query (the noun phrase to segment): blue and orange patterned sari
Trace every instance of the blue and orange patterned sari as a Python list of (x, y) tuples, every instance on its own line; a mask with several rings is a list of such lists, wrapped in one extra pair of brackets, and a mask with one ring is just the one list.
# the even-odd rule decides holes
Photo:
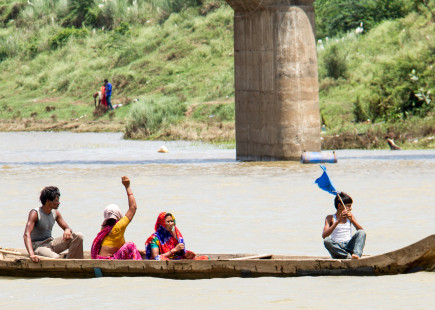
[[(153, 247), (158, 247), (159, 251), (159, 254), (163, 254), (168, 252), (175, 248), (178, 243), (184, 243), (183, 237), (181, 233), (175, 225), (174, 230), (176, 238), (172, 235), (172, 233), (165, 228), (165, 220), (166, 212), (161, 212), (158, 217), (155, 226), (155, 232), (147, 239), (145, 244), (146, 252), (146, 259), (152, 259), (151, 251)], [(185, 250), (181, 250), (174, 253), (168, 258), (162, 255), (158, 255), (153, 259), (158, 260), (177, 260), (184, 259), (205, 260), (209, 260), (208, 256), (197, 256), (194, 252)], [(173, 216), (174, 221), (175, 223), (175, 219)]]

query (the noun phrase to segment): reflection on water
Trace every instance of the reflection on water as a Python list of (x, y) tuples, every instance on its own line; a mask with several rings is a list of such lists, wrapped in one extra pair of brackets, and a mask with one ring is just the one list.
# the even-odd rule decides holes
[[(2, 219), (2, 233), (1, 246), (23, 247), (22, 235), (29, 210), (39, 204), (38, 199), (41, 188), (48, 185), (57, 185), (62, 193), (60, 210), (71, 227), (85, 234), (85, 249), (89, 248), (102, 220), (102, 211), (107, 204), (116, 203), (126, 210), (127, 200), (119, 177), (129, 175), (138, 204), (138, 211), (126, 234), (126, 239), (142, 247), (146, 238), (152, 233), (156, 217), (161, 210), (174, 212), (188, 249), (200, 252), (219, 253), (260, 253), (326, 255), (321, 236), (325, 215), (334, 212), (333, 197), (314, 186), (314, 180), (322, 173), (318, 165), (304, 165), (297, 162), (236, 162), (235, 150), (201, 143), (122, 140), (121, 133), (0, 133), (0, 215)], [(140, 308), (154, 301), (156, 309), (174, 308), (166, 302), (169, 295), (178, 301), (178, 307), (189, 308), (191, 304), (209, 308), (238, 308), (242, 305), (251, 308), (327, 308), (325, 301), (333, 290), (336, 296), (357, 301), (351, 305), (357, 308), (364, 304), (372, 308), (425, 308), (433, 302), (434, 273), (421, 273), (413, 275), (374, 278), (330, 277), (279, 279), (272, 278), (252, 279), (221, 279), (194, 281), (179, 281), (144, 278), (70, 280), (48, 279), (0, 279), (0, 305), (18, 309), (30, 302), (41, 306), (49, 296), (51, 305), (73, 308), (101, 302), (101, 306), (122, 305), (117, 297), (119, 292), (129, 300), (133, 308)], [(378, 254), (402, 247), (434, 233), (435, 213), (434, 208), (435, 196), (434, 192), (435, 150), (419, 151), (379, 151), (337, 150), (338, 164), (327, 164), (329, 174), (336, 188), (348, 192), (354, 199), (354, 213), (367, 232), (366, 254)], [(170, 152), (165, 154), (156, 152), (164, 143)], [(59, 295), (48, 293), (53, 290), (65, 292)], [(53, 234), (58, 235), (62, 232), (56, 227)]]

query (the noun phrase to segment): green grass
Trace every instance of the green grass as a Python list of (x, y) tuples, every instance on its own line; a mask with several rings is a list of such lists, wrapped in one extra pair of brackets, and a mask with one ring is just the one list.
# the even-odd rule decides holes
[[(108, 78), (113, 85), (113, 103), (124, 104), (110, 116), (107, 112), (102, 118), (126, 122), (126, 130), (144, 123), (142, 114), (154, 112), (155, 126), (148, 132), (159, 133), (166, 126), (185, 121), (194, 121), (208, 125), (212, 114), (216, 122), (234, 122), (233, 10), (222, 0), (206, 0), (201, 6), (185, 8), (176, 13), (169, 14), (155, 8), (159, 1), (132, 1), (114, 0), (94, 12), (105, 26), (95, 27), (85, 23), (81, 30), (62, 26), (68, 13), (67, 0), (51, 1), (33, 0), (33, 9), (22, 0), (20, 15), (0, 26), (0, 119), (23, 119), (27, 118), (68, 120), (85, 115), (92, 119), (94, 110), (92, 94), (101, 88), (103, 79)], [(354, 104), (359, 97), (362, 108), (373, 122), (418, 124), (418, 119), (431, 114), (433, 103), (419, 115), (422, 108), (405, 113), (410, 92), (417, 93), (421, 87), (425, 93), (435, 91), (433, 75), (435, 48), (434, 25), (428, 10), (414, 13), (402, 19), (385, 21), (362, 36), (351, 32), (342, 37), (323, 40), (324, 49), (318, 48), (319, 78), (320, 92), (319, 97), (321, 114), (330, 133), (364, 130), (364, 125), (354, 123)], [(326, 62), (336, 60), (345, 65), (339, 77), (330, 77)], [(171, 108), (170, 104), (194, 108), (189, 120), (177, 109)], [(408, 77), (414, 68), (419, 80), (414, 82)], [(334, 53), (330, 53), (334, 45), (341, 58), (334, 59)], [(11, 7), (12, 1), (2, 0), (0, 6)], [(385, 115), (376, 115), (375, 110), (383, 106)], [(0, 21), (4, 18), (5, 10), (0, 15)], [(174, 7), (181, 3), (173, 0)], [(424, 120), (430, 123), (433, 117)]]
[[(173, 14), (161, 25), (154, 18), (144, 25), (132, 24), (128, 26), (128, 32), (124, 35), (119, 35), (115, 30), (110, 32), (99, 29), (89, 29), (88, 35), (75, 35), (65, 31), (57, 24), (40, 25), (33, 32), (31, 29), (21, 32), (12, 26), (0, 30), (0, 36), (8, 46), (11, 56), (1, 62), (0, 67), (2, 72), (0, 106), (7, 105), (21, 111), (21, 116), (26, 117), (35, 112), (42, 117), (47, 117), (48, 113), (42, 113), (46, 106), (38, 102), (37, 98), (53, 98), (58, 119), (67, 119), (78, 114), (92, 114), (92, 94), (99, 89), (104, 78), (108, 78), (113, 85), (114, 91), (113, 100), (138, 98), (145, 101), (151, 98), (156, 104), (163, 103), (169, 98), (188, 104), (230, 97), (234, 97), (232, 23), (232, 9), (227, 6), (223, 6), (205, 16), (200, 16), (195, 9), (190, 9), (177, 14)], [(115, 119), (128, 117), (128, 111), (132, 105), (116, 111)], [(0, 118), (7, 119), (11, 117), (11, 113), (2, 114)], [(28, 46), (31, 40), (31, 50), (34, 54), (30, 53)]]

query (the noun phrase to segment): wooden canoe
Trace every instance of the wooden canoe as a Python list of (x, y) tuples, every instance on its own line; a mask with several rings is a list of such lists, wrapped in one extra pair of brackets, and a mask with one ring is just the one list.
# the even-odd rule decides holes
[(235, 277), (255, 277), (270, 276), (277, 277), (343, 275), (353, 276), (386, 275), (417, 272), (418, 271), (435, 271), (435, 233), (413, 244), (398, 250), (379, 255), (365, 256), (358, 260), (340, 260), (327, 257), (277, 255), (268, 254), (260, 255), (236, 254), (208, 254), (211, 260), (205, 261), (181, 260), (177, 261), (162, 261), (146, 260), (142, 261), (122, 260), (62, 259), (44, 259), (34, 264), (22, 250), (0, 248), (0, 276), (21, 277), (49, 277), (76, 278), (134, 276), (141, 276), (180, 279), (197, 279)]

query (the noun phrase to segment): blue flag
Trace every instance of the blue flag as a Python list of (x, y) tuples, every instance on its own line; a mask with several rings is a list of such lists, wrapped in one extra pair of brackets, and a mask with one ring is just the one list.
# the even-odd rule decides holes
[(326, 191), (331, 194), (335, 195), (338, 193), (337, 192), (330, 179), (326, 171), (326, 167), (322, 165), (319, 166), (323, 169), (323, 173), (315, 182), (322, 190)]

